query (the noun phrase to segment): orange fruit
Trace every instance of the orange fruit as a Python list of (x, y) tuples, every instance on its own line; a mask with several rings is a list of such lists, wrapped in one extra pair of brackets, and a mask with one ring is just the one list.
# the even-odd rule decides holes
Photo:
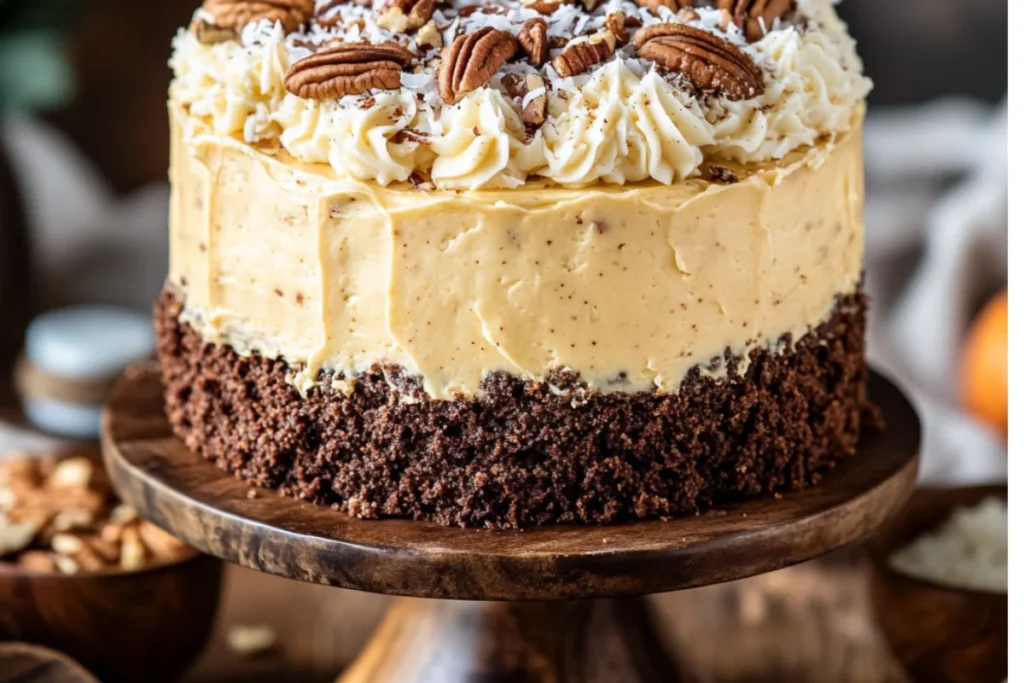
[(975, 416), (1006, 434), (1008, 422), (1008, 293), (1004, 290), (990, 300), (971, 324), (961, 358), (960, 379), (960, 395), (964, 407)]

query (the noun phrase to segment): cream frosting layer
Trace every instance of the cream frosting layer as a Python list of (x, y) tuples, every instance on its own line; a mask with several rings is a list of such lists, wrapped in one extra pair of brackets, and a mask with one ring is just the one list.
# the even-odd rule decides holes
[(676, 391), (689, 369), (705, 365), (728, 348), (741, 355), (756, 345), (771, 345), (788, 333), (798, 338), (830, 314), (835, 296), (855, 290), (862, 269), (862, 156), (859, 124), (846, 134), (790, 154), (777, 164), (732, 166), (735, 183), (711, 183), (696, 178), (672, 184), (599, 185), (575, 191), (533, 181), (515, 191), (421, 192), (407, 185), (389, 188), (335, 174), (325, 165), (307, 165), (285, 153), (264, 154), (175, 108), (172, 112), (171, 282), (181, 288), (187, 320), (213, 342), (230, 344), (236, 351), (283, 358), (294, 366), (296, 387), (308, 387), (322, 368), (338, 373), (338, 387), (376, 362), (392, 363), (421, 378), (429, 396), (443, 399), (478, 393), (482, 379), (496, 370), (542, 382), (553, 370), (571, 368), (595, 391)]
[[(797, 148), (851, 131), (859, 108), (870, 87), (851, 39), (829, 0), (798, 0), (794, 22), (777, 25), (762, 39), (749, 45), (735, 25), (722, 30), (718, 11), (697, 9), (697, 18), (689, 22), (738, 45), (764, 71), (765, 93), (744, 101), (692, 94), (678, 74), (663, 74), (627, 46), (612, 60), (574, 78), (560, 78), (548, 64), (539, 70), (546, 84), (547, 118), (538, 131), (526, 129), (520, 118), (521, 107), (540, 92), (512, 95), (503, 84), (504, 76), (538, 72), (523, 61), (508, 62), (488, 84), (454, 106), (440, 103), (435, 83), (436, 50), (426, 50), (418, 73), (404, 73), (402, 89), (324, 101), (308, 101), (287, 93), (283, 79), (288, 66), (330, 41), (403, 42), (415, 49), (414, 36), (392, 33), (373, 24), (375, 12), (385, 0), (374, 0), (372, 7), (344, 2), (321, 15), (330, 26), (317, 24), (290, 35), (266, 21), (247, 26), (240, 40), (204, 46), (189, 32), (181, 32), (174, 43), (172, 101), (219, 133), (262, 147), (281, 145), (300, 162), (329, 164), (338, 175), (385, 185), (423, 176), (442, 189), (514, 188), (540, 176), (573, 188), (600, 182), (620, 184), (648, 180), (669, 184), (701, 174), (704, 162), (736, 161), (744, 163), (781, 159)], [(653, 12), (628, 0), (609, 0), (590, 12), (569, 3), (547, 18), (550, 35), (580, 36), (603, 25), (607, 13), (621, 11), (644, 25), (681, 20), (665, 8)], [(433, 15), (447, 37), (488, 24), (516, 33), (523, 22), (542, 15), (511, 2), (505, 14), (457, 14), (471, 0), (454, 0)]]

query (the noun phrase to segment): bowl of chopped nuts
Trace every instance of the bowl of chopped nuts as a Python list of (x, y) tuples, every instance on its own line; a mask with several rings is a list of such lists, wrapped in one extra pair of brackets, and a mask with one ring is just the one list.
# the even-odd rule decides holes
[(198, 553), (154, 525), (139, 518), (132, 509), (116, 500), (99, 460), (87, 456), (57, 457), (0, 456), (0, 606), (0, 641), (16, 640), (48, 646), (73, 657), (104, 681), (159, 681), (175, 679), (201, 652), (211, 632), (220, 592), (221, 565), (218, 560)]

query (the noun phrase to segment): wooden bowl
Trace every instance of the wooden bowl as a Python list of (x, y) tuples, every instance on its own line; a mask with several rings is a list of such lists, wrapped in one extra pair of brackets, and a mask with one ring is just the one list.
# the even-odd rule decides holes
[(74, 658), (104, 682), (173, 681), (200, 654), (211, 632), (220, 591), (222, 565), (218, 559), (196, 553), (173, 562), (130, 572), (114, 571), (69, 575), (28, 572), (10, 564), (0, 564), (0, 640), (18, 640), (52, 647)]
[(1008, 677), (1008, 594), (955, 588), (929, 583), (900, 573), (890, 567), (888, 561), (892, 553), (921, 534), (935, 528), (947, 519), (955, 508), (974, 505), (989, 497), (1007, 498), (1006, 484), (953, 488), (922, 488), (916, 491), (904, 511), (881, 529), (867, 544), (872, 561), (870, 593), (876, 619), (891, 649), (913, 681), (921, 683), (1001, 683)]

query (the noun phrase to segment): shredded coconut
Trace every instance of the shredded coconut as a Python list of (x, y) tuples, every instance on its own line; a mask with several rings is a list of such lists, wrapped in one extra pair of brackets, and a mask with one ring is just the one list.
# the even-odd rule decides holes
[(938, 529), (920, 536), (893, 554), (890, 559), (891, 567), (900, 572), (922, 580), (952, 587), (1002, 593), (1008, 591), (1008, 510), (1006, 500), (990, 498), (971, 508), (958, 508)]

